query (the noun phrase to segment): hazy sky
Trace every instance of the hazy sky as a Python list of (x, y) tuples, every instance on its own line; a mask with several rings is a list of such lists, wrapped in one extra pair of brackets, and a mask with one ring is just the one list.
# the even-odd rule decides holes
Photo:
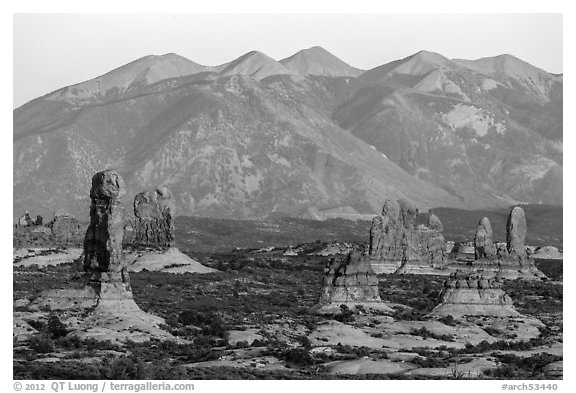
[(230, 61), (251, 50), (259, 50), (278, 60), (288, 56), (303, 48), (319, 45), (355, 67), (369, 69), (393, 60), (408, 56), (422, 49), (440, 53), (449, 58), (461, 58), (472, 59), (509, 53), (549, 72), (562, 73), (562, 14), (203, 14), (14, 14), (14, 107), (57, 89), (95, 77), (143, 56), (174, 52), (200, 64), (215, 65)]

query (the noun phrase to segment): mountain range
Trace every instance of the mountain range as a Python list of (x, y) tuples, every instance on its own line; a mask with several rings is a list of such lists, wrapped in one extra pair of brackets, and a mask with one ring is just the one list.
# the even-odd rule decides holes
[(220, 66), (203, 66), (176, 54), (143, 57), (96, 78), (49, 93), (14, 110), (13, 147), (14, 217), (26, 210), (48, 216), (61, 207), (80, 217), (88, 217), (90, 177), (99, 170), (116, 167), (124, 176), (128, 189), (126, 207), (135, 193), (160, 183), (172, 188), (180, 215), (253, 219), (282, 215), (316, 218), (369, 215), (379, 210), (386, 198), (407, 198), (424, 210), (433, 207), (482, 208), (506, 206), (517, 203), (562, 204), (562, 137), (563, 76), (551, 74), (508, 54), (473, 60), (449, 59), (437, 53), (422, 51), (366, 71), (354, 68), (322, 48), (311, 47), (279, 61), (255, 50)]

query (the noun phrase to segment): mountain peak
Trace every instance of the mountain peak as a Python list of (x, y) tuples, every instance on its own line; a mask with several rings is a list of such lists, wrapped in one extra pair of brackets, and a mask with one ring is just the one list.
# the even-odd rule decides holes
[(449, 59), (438, 53), (424, 50), (420, 50), (411, 56), (408, 57), (406, 63), (410, 63), (410, 62), (414, 63), (427, 64), (431, 65), (440, 66), (450, 63)]
[(360, 75), (363, 71), (353, 67), (343, 61), (322, 47), (318, 46), (314, 46), (307, 49), (301, 50), (291, 56), (281, 60), (280, 63), (302, 75), (344, 76), (350, 76), (354, 77)]
[(162, 55), (147, 55), (117, 68), (91, 80), (63, 88), (48, 97), (49, 100), (62, 100), (71, 101), (76, 103), (97, 100), (111, 92), (123, 92), (132, 87), (143, 85), (149, 85), (165, 79), (185, 76), (205, 71), (209, 68), (203, 66), (174, 53), (170, 53)]
[(223, 64), (215, 68), (222, 76), (235, 75), (244, 75), (249, 76), (255, 79), (263, 79), (272, 75), (296, 75), (296, 72), (287, 68), (279, 62), (259, 51), (253, 50), (228, 63)]
[(396, 75), (402, 75), (412, 77), (422, 77), (436, 70), (455, 65), (452, 61), (438, 53), (424, 50), (419, 51), (402, 59), (390, 62), (367, 71), (362, 75), (362, 79), (366, 82), (372, 82), (385, 81)]

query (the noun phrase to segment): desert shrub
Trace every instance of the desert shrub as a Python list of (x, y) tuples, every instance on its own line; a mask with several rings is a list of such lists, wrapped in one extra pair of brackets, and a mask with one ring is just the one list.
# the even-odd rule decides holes
[(184, 310), (179, 314), (178, 318), (178, 322), (184, 325), (192, 325), (200, 327), (208, 325), (211, 325), (214, 320), (220, 320), (220, 318), (212, 312), (206, 312), (190, 310)]
[(31, 349), (38, 353), (47, 353), (54, 352), (55, 348), (53, 340), (46, 334), (42, 333), (41, 335), (35, 336), (29, 341), (29, 345)]
[(441, 368), (449, 366), (449, 362), (445, 359), (433, 357), (425, 357), (427, 358), (419, 357), (415, 357), (411, 362), (424, 368)]
[(238, 349), (246, 348), (250, 347), (250, 344), (246, 341), (239, 341), (235, 344), (235, 348)]
[(527, 341), (510, 341), (500, 340), (490, 343), (485, 340), (482, 341), (476, 345), (472, 345), (471, 343), (466, 343), (465, 348), (454, 351), (455, 353), (464, 354), (483, 353), (488, 351), (505, 350), (511, 350), (526, 351), (538, 346), (544, 345), (547, 342), (541, 338), (533, 338)]
[(83, 347), (83, 345), (82, 341), (79, 337), (71, 335), (69, 336), (61, 337), (56, 341), (57, 345), (63, 348), (68, 349), (78, 349)]
[(109, 361), (108, 359), (104, 359), (101, 369), (101, 373), (105, 379), (122, 380), (135, 380), (148, 379), (146, 373), (146, 365), (142, 360), (133, 356), (128, 357), (122, 356)]
[(359, 358), (370, 355), (370, 349), (367, 347), (361, 346), (363, 347), (359, 347), (347, 345), (343, 345), (339, 342), (335, 349), (340, 353), (345, 354), (354, 355), (355, 358)]
[(304, 349), (309, 350), (313, 347), (312, 346), (311, 342), (308, 338), (307, 336), (302, 335), (295, 338), (301, 344)]
[(452, 342), (455, 341), (453, 336), (448, 334), (443, 334), (439, 335), (432, 332), (425, 327), (421, 327), (420, 329), (415, 329), (409, 334), (420, 336), (426, 339), (431, 338), (439, 340)]
[(502, 334), (502, 332), (498, 329), (489, 326), (481, 328), (485, 331), (485, 332), (492, 336), (496, 336)]
[(201, 333), (211, 336), (222, 338), (226, 338), (226, 328), (220, 317), (214, 316), (208, 325), (204, 326)]
[(89, 338), (82, 341), (83, 346), (88, 350), (111, 350), (120, 351), (121, 347), (117, 344), (114, 343), (110, 340), (105, 340), (103, 341), (92, 338)]
[(290, 348), (280, 353), (278, 357), (283, 360), (290, 364), (298, 366), (306, 366), (310, 365), (314, 363), (314, 361), (310, 355), (309, 351), (303, 348)]
[(267, 346), (267, 341), (263, 340), (255, 339), (251, 344), (252, 347), (260, 347)]
[(454, 326), (458, 323), (457, 322), (452, 315), (447, 315), (439, 319), (440, 322), (448, 326)]
[(335, 315), (334, 318), (336, 320), (343, 323), (349, 323), (354, 321), (355, 320), (353, 311), (349, 309), (349, 307), (344, 304), (340, 304), (340, 310), (339, 314)]
[(94, 380), (103, 379), (98, 367), (90, 364), (77, 362), (59, 362), (46, 364), (35, 362), (29, 362), (23, 363), (15, 362), (13, 368), (13, 378), (21, 380), (45, 380), (49, 379), (72, 380)]
[(425, 316), (426, 315), (421, 312), (420, 312), (412, 310), (407, 310), (398, 308), (397, 307), (392, 315), (393, 318), (397, 320), (408, 321), (420, 321), (424, 320)]
[(66, 336), (69, 332), (65, 326), (60, 320), (56, 314), (50, 314), (46, 327), (47, 331), (51, 338), (56, 339)]
[(548, 364), (562, 359), (561, 356), (545, 353), (540, 353), (530, 357), (521, 357), (510, 354), (496, 354), (496, 358), (503, 364), (496, 369), (487, 371), (485, 374), (494, 378), (511, 379), (517, 379), (540, 378), (543, 373), (543, 367)]

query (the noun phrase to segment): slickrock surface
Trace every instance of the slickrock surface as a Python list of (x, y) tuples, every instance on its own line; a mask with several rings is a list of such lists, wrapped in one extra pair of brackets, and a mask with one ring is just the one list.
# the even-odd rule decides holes
[(444, 283), (444, 287), (440, 295), (440, 303), (437, 307), (433, 309), (430, 315), (435, 315), (439, 316), (448, 315), (456, 316), (461, 315), (482, 315), (502, 317), (521, 315), (514, 308), (511, 298), (501, 289), (503, 282), (498, 278), (487, 278), (480, 275), (471, 275), (461, 272), (456, 272), (449, 277)]
[(167, 251), (155, 250), (151, 250), (143, 252), (136, 251), (127, 255), (126, 257), (128, 265), (127, 269), (131, 272), (139, 272), (144, 270), (151, 271), (157, 271), (177, 274), (192, 273), (200, 273), (200, 274), (217, 272), (217, 270), (206, 266), (184, 254), (174, 247), (170, 247)]
[(19, 267), (36, 266), (40, 267), (60, 265), (60, 264), (75, 263), (83, 254), (83, 250), (79, 248), (53, 249), (52, 248), (29, 248), (25, 249), (18, 249), (13, 252), (14, 262), (13, 267)]
[(431, 273), (437, 268), (442, 266), (445, 261), (445, 241), (442, 224), (438, 217), (432, 214), (429, 218), (428, 226), (415, 226), (417, 210), (409, 201), (402, 199), (398, 201), (386, 200), (381, 214), (374, 217), (370, 232), (370, 239), (369, 256), (373, 268), (376, 273)]
[(537, 248), (532, 256), (535, 259), (563, 259), (563, 253), (553, 246), (545, 246)]

